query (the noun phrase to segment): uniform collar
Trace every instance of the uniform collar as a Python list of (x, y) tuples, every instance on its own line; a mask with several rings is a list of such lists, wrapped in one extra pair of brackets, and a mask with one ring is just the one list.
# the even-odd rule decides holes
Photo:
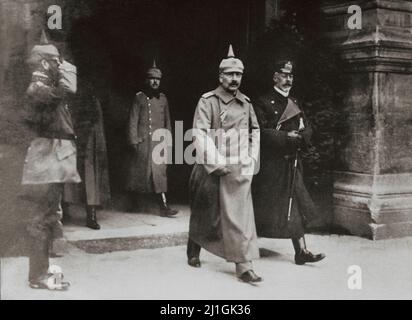
[(155, 97), (155, 98), (159, 99), (160, 97), (160, 90), (155, 90), (157, 91), (150, 89), (152, 88), (145, 88), (143, 91), (145, 95), (151, 99)]
[(275, 91), (276, 91), (281, 95), (286, 98), (288, 98), (289, 94), (289, 93), (282, 90), (275, 86), (274, 87)]
[(244, 94), (237, 90), (236, 95), (233, 95), (228, 92), (221, 86), (218, 87), (218, 88), (214, 90), (214, 93), (226, 104), (230, 103), (233, 99), (238, 99), (236, 100), (240, 101), (243, 105), (246, 101)]

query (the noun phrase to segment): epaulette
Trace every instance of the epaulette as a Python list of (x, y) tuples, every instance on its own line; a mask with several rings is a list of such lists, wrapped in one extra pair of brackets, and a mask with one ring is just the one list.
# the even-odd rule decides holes
[(136, 93), (136, 96), (144, 95), (145, 94), (141, 91), (140, 91)]
[(202, 95), (203, 96), (201, 97), (206, 99), (211, 97), (215, 95), (214, 91), (209, 91), (211, 92), (208, 92)]
[(251, 101), (249, 97), (245, 95), (244, 96), (245, 100), (249, 102), (250, 104)]

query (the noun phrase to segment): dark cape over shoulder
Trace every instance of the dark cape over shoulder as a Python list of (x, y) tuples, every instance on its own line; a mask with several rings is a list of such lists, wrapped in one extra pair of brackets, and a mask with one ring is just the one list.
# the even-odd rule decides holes
[[(296, 238), (304, 235), (304, 225), (315, 217), (315, 206), (303, 182), (303, 171), (301, 159), (298, 162), (298, 168), (296, 176), (292, 210), (289, 222), (287, 217), (291, 184), (293, 175), (293, 166), (298, 148), (305, 149), (310, 145), (310, 139), (312, 132), (311, 128), (296, 100), (291, 98), (285, 98), (273, 89), (268, 93), (260, 97), (255, 104), (255, 109), (260, 127), (261, 137), (261, 156), (260, 171), (253, 181), (252, 190), (257, 231), (258, 236), (272, 238)], [(301, 131), (303, 139), (299, 142), (288, 137), (287, 133), (292, 130), (298, 130), (302, 120), (306, 128)]]

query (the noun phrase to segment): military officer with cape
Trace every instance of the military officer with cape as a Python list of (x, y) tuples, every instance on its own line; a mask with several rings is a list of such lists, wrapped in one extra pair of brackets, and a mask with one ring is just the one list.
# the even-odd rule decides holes
[(251, 185), (253, 174), (257, 168), (259, 148), (259, 126), (250, 99), (239, 90), (244, 68), (242, 61), (236, 58), (230, 45), (227, 59), (223, 59), (219, 67), (219, 87), (212, 91), (203, 94), (199, 101), (195, 112), (193, 126), (194, 130), (193, 134), (196, 151), (196, 163), (191, 175), (189, 184), (191, 213), (187, 253), (189, 266), (201, 267), (199, 256), (201, 247), (218, 256), (235, 263), (237, 276), (241, 280), (247, 282), (259, 282), (263, 279), (253, 272), (252, 260), (259, 258), (259, 255), (251, 194)]
[(293, 84), (293, 65), (291, 61), (284, 60), (277, 62), (273, 78), (274, 86), (268, 93), (260, 97), (256, 103), (255, 108), (261, 131), (261, 155), (260, 170), (253, 182), (252, 186), (257, 232), (259, 237), (276, 238), (291, 238), (295, 251), (295, 263), (301, 265), (310, 262), (316, 262), (321, 260), (326, 256), (322, 254), (313, 254), (307, 250), (304, 235), (304, 225), (315, 217), (315, 206), (303, 182), (303, 172), (300, 157), (300, 151), (310, 146), (310, 141), (312, 130), (307, 121), (296, 100), (288, 96)]

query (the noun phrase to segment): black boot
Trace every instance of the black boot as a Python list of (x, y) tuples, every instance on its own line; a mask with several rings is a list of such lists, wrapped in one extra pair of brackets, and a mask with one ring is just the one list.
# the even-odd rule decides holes
[(87, 206), (86, 210), (87, 212), (87, 221), (86, 226), (90, 228), (95, 230), (99, 230), (100, 229), (100, 225), (97, 223), (96, 214), (96, 208), (93, 206)]
[(62, 220), (61, 220), (63, 224), (67, 223), (71, 221), (71, 218), (69, 210), (69, 203), (61, 201), (62, 216)]
[(301, 238), (296, 238), (292, 239), (292, 241), (295, 251), (295, 263), (298, 265), (303, 265), (306, 263), (312, 263), (317, 262), (325, 258), (327, 256), (326, 255), (322, 253), (318, 254), (314, 254), (307, 250), (306, 245), (305, 238), (303, 237)]
[(171, 217), (175, 216), (178, 212), (178, 210), (171, 209), (168, 205), (165, 193), (161, 193), (160, 196), (160, 203), (159, 201), (160, 207), (160, 215), (163, 217)]
[(188, 240), (187, 247), (187, 252), (188, 264), (193, 267), (198, 268), (200, 268), (201, 267), (200, 256), (201, 247), (199, 245), (189, 238)]

